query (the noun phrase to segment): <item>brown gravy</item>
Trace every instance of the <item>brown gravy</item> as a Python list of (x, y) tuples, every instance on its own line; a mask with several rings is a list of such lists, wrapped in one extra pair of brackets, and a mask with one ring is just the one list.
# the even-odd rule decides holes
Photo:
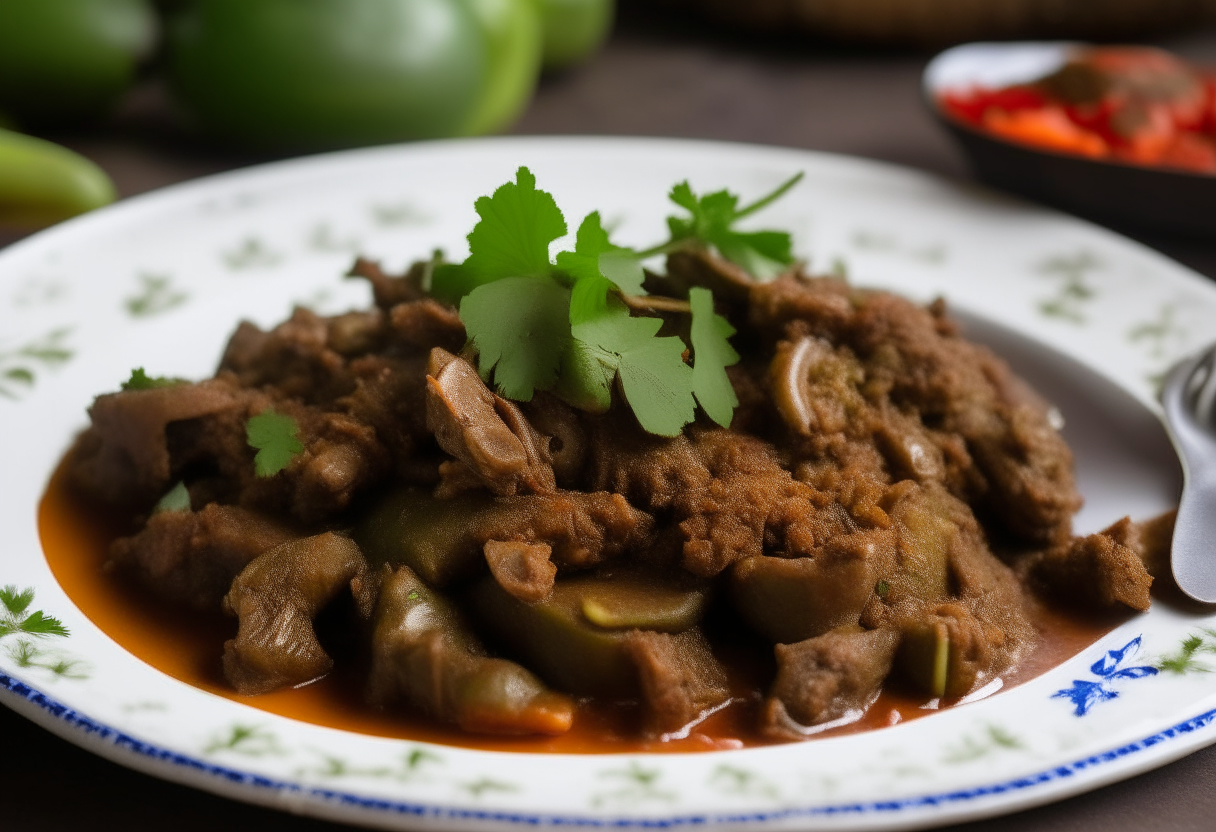
[[(749, 747), (771, 744), (755, 731), (767, 658), (744, 655), (721, 657), (730, 669), (737, 700), (697, 725), (687, 737), (656, 741), (636, 738), (637, 712), (630, 706), (581, 702), (572, 731), (558, 737), (476, 737), (407, 713), (379, 711), (365, 704), (361, 692), (363, 675), (356, 662), (339, 665), (335, 672), (313, 684), (254, 697), (241, 696), (232, 691), (222, 677), (220, 663), (223, 642), (236, 634), (236, 619), (197, 613), (162, 603), (104, 567), (109, 542), (124, 532), (121, 522), (71, 492), (63, 466), (54, 475), (40, 504), (38, 519), (41, 540), (49, 566), (64, 591), (90, 620), (124, 649), (162, 672), (202, 690), (269, 712), (309, 723), (364, 734), (491, 750), (553, 753), (686, 752)], [(1033, 654), (1003, 680), (1006, 689), (1035, 677), (1079, 652), (1123, 621), (1123, 617), (1085, 618), (1042, 607), (1033, 617), (1041, 638)], [(815, 735), (838, 736), (887, 726), (932, 714), (937, 704), (888, 688), (860, 721)]]

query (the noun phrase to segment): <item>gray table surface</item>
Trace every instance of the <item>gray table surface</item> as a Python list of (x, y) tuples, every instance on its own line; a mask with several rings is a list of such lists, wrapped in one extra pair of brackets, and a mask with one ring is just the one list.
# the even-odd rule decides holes
[[(591, 64), (546, 81), (514, 131), (523, 134), (589, 134), (693, 137), (779, 145), (864, 156), (958, 178), (969, 175), (962, 156), (925, 111), (918, 80), (928, 55), (852, 52), (819, 44), (762, 42), (647, 13), (645, 0), (627, 6), (611, 42)], [(92, 756), (0, 707), (0, 829), (60, 830), (213, 832), (222, 828), (321, 832), (348, 828), (251, 807), (144, 776)], [(1210, 748), (1136, 778), (1058, 803), (991, 820), (952, 827), (960, 832), (1103, 832), (1216, 830), (1216, 748)], [(132, 97), (113, 124), (92, 134), (53, 136), (99, 162), (127, 196), (204, 175), (257, 163), (263, 159), (218, 151), (196, 143), (173, 124), (159, 90), (150, 85)], [(1146, 237), (1145, 241), (1211, 278), (1216, 278), (1216, 244)], [(1161, 44), (1192, 60), (1216, 65), (1216, 30), (1177, 36)], [(0, 247), (18, 238), (0, 229)]]

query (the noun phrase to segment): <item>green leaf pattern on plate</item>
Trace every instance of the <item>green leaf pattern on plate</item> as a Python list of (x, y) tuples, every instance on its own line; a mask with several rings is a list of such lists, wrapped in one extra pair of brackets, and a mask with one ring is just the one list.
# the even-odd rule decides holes
[(188, 300), (188, 294), (175, 288), (171, 276), (147, 273), (139, 275), (138, 281), (140, 285), (138, 293), (125, 298), (124, 308), (132, 317), (141, 318), (156, 316), (180, 306)]
[(50, 332), (41, 338), (30, 341), (19, 347), (7, 350), (0, 349), (0, 398), (16, 400), (35, 385), (40, 371), (58, 368), (70, 360), (76, 352), (65, 343), (72, 330), (72, 327), (61, 327)]
[(18, 668), (43, 670), (58, 678), (82, 680), (89, 678), (89, 669), (86, 663), (61, 650), (46, 646), (46, 639), (69, 638), (70, 632), (59, 619), (31, 607), (35, 597), (35, 590), (31, 588), (18, 589), (16, 585), (9, 584), (0, 589), (0, 642), (8, 639), (4, 646), (5, 653)]
[(1038, 264), (1035, 270), (1042, 276), (1056, 282), (1056, 290), (1053, 295), (1039, 300), (1038, 309), (1043, 315), (1079, 325), (1086, 323), (1084, 308), (1097, 296), (1097, 290), (1089, 279), (1091, 275), (1104, 267), (1103, 261), (1088, 250), (1049, 257)]

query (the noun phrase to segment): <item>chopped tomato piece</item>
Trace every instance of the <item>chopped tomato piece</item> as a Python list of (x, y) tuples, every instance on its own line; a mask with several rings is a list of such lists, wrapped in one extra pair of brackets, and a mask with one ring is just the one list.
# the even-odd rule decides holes
[(1030, 144), (1058, 151), (1074, 153), (1090, 157), (1106, 156), (1109, 148), (1100, 135), (1079, 126), (1072, 122), (1063, 108), (1055, 105), (1034, 110), (1020, 110), (1011, 112), (992, 108), (984, 114), (983, 125), (988, 131), (1012, 141)]

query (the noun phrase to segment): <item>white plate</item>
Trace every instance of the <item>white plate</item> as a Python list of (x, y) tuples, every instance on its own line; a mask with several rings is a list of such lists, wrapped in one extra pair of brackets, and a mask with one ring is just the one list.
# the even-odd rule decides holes
[(0, 700), (51, 730), (124, 765), (235, 798), (346, 821), (393, 828), (505, 829), (529, 825), (648, 826), (702, 825), (733, 829), (896, 829), (985, 816), (1046, 802), (1152, 768), (1216, 740), (1216, 673), (1157, 671), (1187, 638), (1216, 624), (1216, 618), (1155, 605), (1070, 661), (1026, 685), (933, 716), (867, 734), (752, 750), (670, 755), (559, 756), (483, 752), (356, 735), (284, 719), (192, 688), (142, 664), (101, 633), (60, 590), (42, 556), (34, 516), (42, 488), (96, 392), (114, 387), (137, 365), (155, 374), (206, 376), (238, 317), (272, 325), (298, 300), (328, 313), (369, 301), (366, 286), (339, 279), (357, 250), (397, 268), (441, 245), (458, 258), (474, 219), (472, 202), (527, 163), (573, 221), (598, 207), (626, 243), (643, 244), (661, 237), (669, 185), (687, 176), (698, 190), (729, 186), (750, 199), (801, 169), (807, 180), (756, 222), (794, 230), (797, 251), (822, 270), (842, 262), (856, 283), (889, 287), (925, 300), (942, 293), (956, 306), (1008, 328), (973, 322), (973, 332), (999, 346), (1055, 398), (1068, 418), (1088, 502), (1077, 526), (1093, 531), (1125, 513), (1141, 516), (1166, 508), (1175, 497), (1178, 475), (1154, 416), (1153, 381), (1173, 360), (1216, 336), (1216, 288), (1151, 250), (1084, 223), (926, 175), (859, 160), (786, 150), (690, 142), (588, 139), (499, 139), (384, 148), (300, 160), (219, 176), (125, 202), (29, 239), (0, 254), (0, 460), (0, 527), (6, 531), (0, 583), (34, 590), (32, 609), (62, 618), (70, 637), (0, 636)]

